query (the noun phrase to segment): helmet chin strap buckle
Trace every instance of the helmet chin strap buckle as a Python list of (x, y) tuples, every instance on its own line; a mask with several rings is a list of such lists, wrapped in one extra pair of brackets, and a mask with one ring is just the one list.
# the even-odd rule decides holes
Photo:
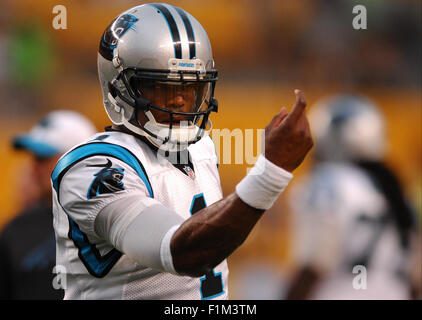
[(113, 51), (113, 56), (112, 63), (115, 68), (119, 71), (119, 73), (123, 71), (123, 68), (121, 59), (119, 57), (118, 50), (117, 46)]
[(211, 98), (210, 100), (209, 107), (211, 107), (213, 112), (216, 112), (217, 114), (218, 110), (218, 100), (214, 98)]

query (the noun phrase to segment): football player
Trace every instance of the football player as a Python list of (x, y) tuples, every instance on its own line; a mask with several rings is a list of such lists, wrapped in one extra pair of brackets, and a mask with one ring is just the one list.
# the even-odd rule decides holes
[(225, 259), (240, 246), (265, 210), (270, 208), (292, 178), (292, 171), (300, 165), (312, 145), (305, 109), (305, 95), (297, 89), (297, 103), (289, 114), (284, 108), (273, 118), (266, 128), (265, 145), (266, 154), (260, 156), (254, 168), (237, 186), (235, 191), (223, 199), (214, 145), (208, 135), (211, 125), (209, 117), (218, 107), (214, 94), (217, 77), (209, 39), (203, 27), (192, 15), (177, 7), (166, 4), (147, 4), (134, 7), (121, 14), (107, 27), (100, 41), (98, 57), (98, 68), (104, 105), (112, 125), (92, 139), (76, 147), (61, 158), (52, 173), (52, 182), (54, 197), (54, 224), (57, 240), (57, 263), (67, 269), (66, 299), (228, 299), (228, 267)]
[(293, 188), (291, 202), (293, 208), (295, 243), (293, 251), (299, 267), (287, 294), (287, 299), (410, 299), (409, 263), (415, 240), (415, 228), (413, 211), (410, 207), (396, 175), (384, 163), (386, 143), (384, 120), (376, 105), (363, 96), (340, 94), (325, 98), (312, 107), (310, 118), (313, 124), (313, 132), (315, 139), (315, 147), (314, 152), (315, 164), (310, 174)]

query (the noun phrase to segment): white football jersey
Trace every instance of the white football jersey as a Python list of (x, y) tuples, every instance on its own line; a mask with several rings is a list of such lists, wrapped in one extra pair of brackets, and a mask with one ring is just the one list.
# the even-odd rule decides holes
[[(147, 197), (153, 198), (174, 211), (185, 220), (197, 211), (222, 199), (222, 194), (215, 150), (212, 140), (208, 137), (202, 139), (188, 148), (194, 170), (188, 166), (177, 168), (168, 161), (159, 161), (156, 153), (147, 144), (131, 135), (119, 132), (110, 131), (96, 134), (91, 140), (72, 149), (61, 158), (52, 174), (54, 223), (57, 245), (57, 265), (63, 266), (66, 271), (66, 280), (65, 299), (228, 299), (227, 281), (228, 271), (226, 259), (205, 276), (196, 278), (175, 275), (150, 268), (130, 258), (97, 235), (94, 229), (94, 222), (98, 213), (106, 206), (115, 200), (135, 193)], [(125, 215), (124, 208), (120, 214)]]
[[(401, 277), (406, 268), (406, 251), (401, 247), (397, 229), (386, 213), (387, 203), (383, 195), (374, 185), (367, 173), (353, 165), (330, 163), (325, 163), (315, 167), (310, 175), (297, 184), (293, 186), (290, 200), (293, 210), (294, 254), (299, 265), (311, 265), (324, 275), (313, 293), (311, 299), (408, 299), (407, 285)], [(363, 265), (365, 269), (358, 266)]]

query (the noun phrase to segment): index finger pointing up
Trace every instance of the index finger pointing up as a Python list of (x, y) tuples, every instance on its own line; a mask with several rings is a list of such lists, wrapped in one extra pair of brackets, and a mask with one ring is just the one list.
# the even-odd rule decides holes
[(303, 91), (297, 89), (293, 92), (295, 92), (296, 98), (296, 102), (292, 110), (287, 117), (288, 118), (293, 119), (295, 120), (299, 118), (304, 111), (306, 107), (306, 99), (304, 94)]

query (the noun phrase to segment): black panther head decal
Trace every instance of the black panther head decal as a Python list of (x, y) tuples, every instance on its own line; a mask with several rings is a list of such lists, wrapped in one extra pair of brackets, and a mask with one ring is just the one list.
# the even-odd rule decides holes
[(124, 185), (122, 181), (124, 176), (124, 168), (112, 168), (112, 162), (107, 158), (107, 163), (98, 165), (88, 165), (88, 167), (104, 167), (94, 175), (94, 179), (89, 188), (87, 196), (88, 200), (93, 198), (101, 194), (109, 193), (113, 193), (117, 191), (124, 190)]
[(99, 53), (106, 59), (111, 61), (113, 58), (113, 50), (117, 47), (119, 39), (130, 29), (134, 29), (134, 25), (139, 19), (133, 15), (129, 14), (125, 14), (118, 17), (108, 26), (103, 35), (100, 42), (99, 49)]

